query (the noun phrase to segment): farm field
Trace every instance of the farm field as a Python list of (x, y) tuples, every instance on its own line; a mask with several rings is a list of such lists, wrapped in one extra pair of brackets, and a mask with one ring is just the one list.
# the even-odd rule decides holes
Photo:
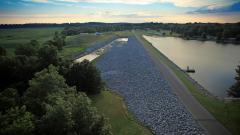
[[(64, 28), (60, 27), (58, 28), (28, 28), (8, 29), (1, 29), (0, 34), (0, 46), (6, 49), (7, 51), (7, 55), (11, 55), (10, 56), (14, 55), (15, 48), (20, 45), (26, 44), (27, 43), (32, 40), (36, 40), (41, 44), (42, 44), (53, 38), (55, 32), (59, 32), (60, 33)], [(76, 55), (82, 52), (87, 48), (97, 43), (99, 43), (107, 40), (115, 36), (120, 37), (125, 37), (131, 34), (131, 32), (127, 31), (122, 31), (120, 32), (107, 32), (103, 34), (98, 36), (93, 33), (87, 34), (80, 34), (71, 36), (67, 36), (65, 40), (66, 41), (66, 45), (60, 53), (59, 52), (60, 56), (72, 58)]]
[(37, 40), (38, 42), (43, 43), (53, 38), (55, 32), (60, 32), (64, 29), (61, 27), (57, 28), (26, 28), (8, 29), (1, 29), (0, 32), (0, 46), (6, 48), (8, 55), (14, 55), (14, 51), (17, 46), (20, 45), (28, 43), (31, 40)]

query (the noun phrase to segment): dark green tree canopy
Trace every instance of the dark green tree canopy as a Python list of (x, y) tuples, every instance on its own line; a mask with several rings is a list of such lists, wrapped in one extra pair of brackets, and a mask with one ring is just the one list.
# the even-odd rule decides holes
[(44, 112), (46, 111), (44, 105), (41, 103), (46, 102), (46, 101), (49, 94), (60, 91), (60, 90), (68, 87), (65, 82), (65, 80), (62, 76), (58, 74), (56, 67), (50, 65), (48, 69), (45, 69), (40, 72), (36, 73), (34, 78), (33, 79), (29, 81), (29, 87), (25, 93), (24, 98), (25, 104), (27, 105), (28, 109), (32, 111), (32, 113), (36, 115), (37, 116), (41, 116), (46, 113)]
[(101, 78), (100, 73), (97, 69), (93, 64), (86, 60), (82, 61), (84, 62), (78, 63), (74, 63), (72, 67), (70, 69), (66, 76), (67, 84), (70, 86), (76, 86), (77, 90), (80, 91), (86, 92), (88, 94), (95, 94), (100, 93), (100, 92), (103, 88), (103, 84)]
[(37, 52), (40, 46), (38, 42), (39, 41), (33, 40), (31, 40), (28, 44), (22, 45), (20, 45), (16, 48), (15, 53), (17, 55), (34, 56), (38, 55), (37, 54)]
[(12, 88), (8, 88), (6, 89), (0, 93), (0, 112), (4, 113), (4, 112), (12, 107), (14, 107), (18, 105), (20, 101), (20, 97), (17, 90)]
[(71, 134), (94, 135), (102, 134), (107, 135), (111, 134), (111, 129), (106, 119), (97, 112), (96, 108), (92, 106), (90, 100), (85, 93), (77, 92), (74, 87), (69, 87), (65, 82), (64, 78), (58, 74), (56, 67), (50, 65), (49, 67), (36, 74), (34, 78), (30, 82), (30, 86), (25, 95), (24, 99), (29, 111), (36, 115), (38, 120), (36, 131), (39, 134), (51, 135), (54, 134), (62, 135)]
[(33, 133), (35, 126), (34, 116), (29, 112), (26, 111), (26, 106), (21, 106), (23, 107), (14, 107), (8, 110), (5, 115), (0, 114), (0, 134), (3, 135), (29, 135), (33, 134)]
[(6, 56), (7, 52), (6, 49), (0, 46), (0, 56)]

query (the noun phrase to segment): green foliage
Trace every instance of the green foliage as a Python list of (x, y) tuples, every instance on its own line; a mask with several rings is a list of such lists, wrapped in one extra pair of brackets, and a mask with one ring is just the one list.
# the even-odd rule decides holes
[(0, 56), (6, 56), (7, 53), (5, 48), (4, 48), (0, 46)]
[(82, 61), (84, 62), (78, 63), (74, 63), (72, 67), (70, 69), (66, 76), (67, 84), (70, 86), (76, 86), (77, 90), (80, 91), (86, 92), (88, 94), (96, 94), (100, 93), (101, 89), (103, 88), (103, 84), (101, 78), (100, 73), (97, 69), (93, 64), (86, 60)]
[(47, 98), (47, 96), (51, 93), (53, 93), (59, 91), (64, 88), (67, 88), (67, 86), (65, 82), (65, 79), (60, 75), (58, 73), (56, 69), (56, 68), (51, 65), (50, 65), (48, 69), (45, 69), (40, 72), (35, 74), (35, 77), (31, 80), (29, 81), (29, 85), (30, 85), (26, 92), (24, 96), (25, 103), (27, 106), (29, 110), (31, 110), (32, 113), (37, 116), (42, 116), (46, 111), (43, 102), (46, 102)]
[(9, 57), (0, 57), (0, 75), (1, 73), (0, 80), (1, 81), (0, 88), (3, 89), (4, 89), (8, 87), (16, 88), (19, 90), (20, 94), (28, 87), (28, 80), (32, 78), (35, 72), (39, 70), (39, 63), (37, 57), (33, 56), (28, 57), (24, 55), (19, 55), (21, 56)]
[(12, 108), (10, 107), (14, 107), (18, 105), (20, 100), (20, 97), (17, 90), (16, 89), (8, 88), (6, 89), (0, 93), (0, 112), (5, 112), (6, 110)]
[(1, 56), (0, 59), (0, 83), (1, 81), (0, 85), (0, 89), (5, 89), (6, 87), (7, 86), (13, 83), (13, 80), (11, 80), (12, 78), (12, 71), (14, 71), (14, 68), (15, 62), (12, 58), (4, 56)]
[(37, 54), (37, 52), (39, 48), (39, 43), (35, 40), (31, 40), (30, 43), (24, 45), (20, 45), (16, 48), (15, 53), (15, 55), (19, 55), (32, 56), (36, 56)]
[(57, 55), (57, 48), (53, 46), (45, 45), (45, 46), (39, 49), (38, 54), (39, 60), (41, 64), (41, 67), (44, 68), (51, 64), (56, 65), (57, 65), (58, 56)]
[(57, 47), (58, 50), (62, 50), (64, 48), (62, 47), (66, 45), (65, 41), (65, 37), (60, 35), (58, 32), (55, 32), (53, 39), (54, 40), (50, 40), (46, 43), (49, 45), (52, 45), (56, 47)]
[[(22, 135), (27, 134), (58, 134), (63, 135), (67, 134), (106, 135), (111, 134), (111, 129), (106, 118), (102, 116), (97, 112), (96, 108), (92, 107), (90, 99), (83, 93), (78, 93), (75, 88), (71, 88), (65, 83), (65, 79), (58, 73), (58, 71), (63, 75), (69, 74), (69, 69), (72, 64), (72, 61), (58, 57), (58, 49), (65, 45), (64, 37), (62, 37), (56, 33), (52, 41), (42, 46), (35, 40), (33, 40), (29, 43), (16, 49), (16, 53), (15, 57), (3, 56), (0, 57), (0, 85), (0, 89), (5, 91), (0, 92), (0, 112), (1, 110), (0, 119), (0, 134), (13, 135), (18, 134)], [(90, 75), (89, 77), (94, 79), (92, 75), (85, 72), (84, 77)], [(88, 71), (94, 71), (93, 68), (89, 68), (83, 67)], [(17, 89), (4, 89), (8, 87), (17, 88)], [(51, 65), (52, 64), (58, 67), (57, 68)], [(23, 107), (19, 107), (19, 105), (23, 105)]]
[(54, 134), (63, 135), (70, 134), (93, 135), (111, 135), (111, 129), (105, 118), (103, 116), (99, 115), (95, 108), (91, 106), (91, 104), (90, 100), (85, 94), (76, 92), (77, 91), (73, 88), (69, 88), (64, 91), (62, 91), (48, 95), (48, 103), (46, 104), (46, 108), (47, 112), (46, 113), (41, 119), (38, 128), (40, 134)]
[(230, 90), (228, 91), (228, 95), (234, 97), (240, 97), (240, 64), (236, 70), (237, 75), (236, 75), (235, 79), (236, 81), (234, 85), (230, 87)]
[(24, 102), (27, 106), (29, 111), (36, 115), (39, 120), (36, 131), (39, 134), (54, 134), (63, 135), (67, 134), (98, 135), (107, 135), (111, 134), (111, 129), (109, 125), (104, 117), (98, 114), (96, 108), (92, 107), (90, 99), (83, 93), (78, 93), (75, 88), (70, 88), (65, 82), (64, 78), (58, 74), (57, 70), (54, 66), (49, 66), (49, 68), (42, 71), (36, 74), (34, 78), (30, 82), (30, 86), (26, 93), (24, 97), (25, 102)]
[(0, 114), (0, 134), (3, 135), (31, 135), (35, 127), (34, 122), (34, 117), (31, 113), (26, 111), (26, 107), (24, 106), (20, 107), (16, 107), (12, 108), (5, 113), (7, 114), (3, 114), (5, 115)]

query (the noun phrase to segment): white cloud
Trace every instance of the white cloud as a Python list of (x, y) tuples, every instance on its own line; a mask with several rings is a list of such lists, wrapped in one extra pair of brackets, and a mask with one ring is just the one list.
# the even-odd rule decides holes
[(165, 2), (172, 3), (176, 6), (183, 7), (202, 7), (206, 6), (219, 7), (233, 4), (234, 3), (240, 1), (240, 0), (160, 0), (161, 2)]
[(75, 3), (79, 2), (96, 3), (113, 3), (130, 4), (145, 4), (162, 3), (171, 3), (175, 5), (175, 6), (182, 7), (202, 7), (211, 5), (212, 6), (224, 6), (229, 5), (235, 2), (239, 2), (240, 0), (24, 0), (22, 1), (41, 2), (45, 3), (50, 2), (71, 2)]

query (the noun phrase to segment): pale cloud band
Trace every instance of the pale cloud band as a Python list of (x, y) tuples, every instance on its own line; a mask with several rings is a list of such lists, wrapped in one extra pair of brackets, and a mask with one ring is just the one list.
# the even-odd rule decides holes
[[(4, 24), (19, 23), (55, 23), (78, 22), (134, 22), (132, 23), (149, 22), (183, 23), (190, 22), (215, 22), (224, 23), (239, 22), (240, 18), (240, 10), (235, 10), (236, 4), (240, 6), (240, 0), (21, 0), (21, 4), (16, 0), (14, 4), (9, 4), (1, 11), (0, 9), (0, 23)], [(31, 6), (25, 6), (26, 4)], [(8, 8), (11, 7), (11, 10)]]
[(181, 7), (200, 7), (207, 6), (218, 7), (230, 5), (236, 2), (240, 2), (240, 0), (23, 0), (21, 1), (30, 2), (48, 3), (65, 2), (70, 2), (75, 3), (79, 2), (96, 3), (112, 3), (129, 4), (146, 4), (163, 3), (171, 3), (176, 6)]

